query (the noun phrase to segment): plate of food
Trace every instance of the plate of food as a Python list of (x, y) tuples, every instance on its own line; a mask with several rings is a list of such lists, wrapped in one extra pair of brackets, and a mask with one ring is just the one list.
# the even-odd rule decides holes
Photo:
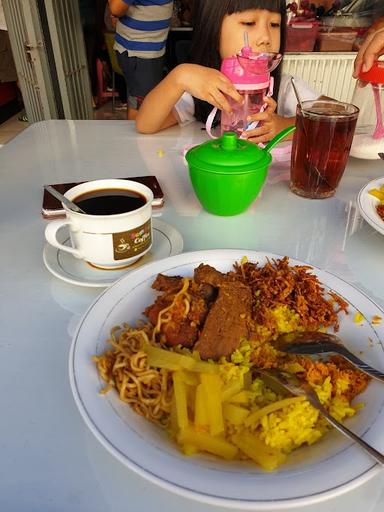
[(101, 444), (126, 466), (152, 482), (178, 494), (208, 503), (243, 509), (264, 510), (316, 503), (355, 488), (379, 472), (381, 467), (366, 452), (334, 430), (302, 397), (286, 396), (262, 379), (257, 369), (279, 368), (294, 374), (311, 385), (322, 403), (333, 416), (379, 451), (384, 452), (384, 404), (383, 383), (371, 379), (338, 357), (323, 358), (282, 354), (272, 344), (279, 334), (300, 330), (335, 330), (349, 349), (371, 366), (384, 371), (384, 328), (381, 322), (384, 312), (366, 295), (341, 279), (323, 270), (283, 256), (246, 250), (211, 250), (185, 253), (148, 264), (119, 280), (99, 296), (84, 315), (73, 338), (69, 361), (70, 382), (75, 401), (85, 422)]
[(363, 218), (375, 229), (380, 233), (384, 235), (384, 177), (382, 177), (371, 181), (360, 190), (357, 201), (358, 207)]

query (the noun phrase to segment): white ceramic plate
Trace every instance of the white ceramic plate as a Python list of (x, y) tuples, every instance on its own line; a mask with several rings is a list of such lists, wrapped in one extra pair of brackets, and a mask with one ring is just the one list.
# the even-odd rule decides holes
[(384, 221), (380, 217), (376, 211), (376, 207), (379, 203), (378, 199), (370, 194), (369, 195), (369, 190), (374, 188), (378, 188), (384, 184), (384, 177), (382, 177), (377, 179), (373, 180), (363, 187), (359, 192), (357, 201), (358, 207), (363, 218), (375, 229), (380, 233), (384, 235)]
[[(151, 250), (135, 263), (126, 268), (113, 270), (104, 270), (93, 267), (83, 260), (76, 258), (71, 254), (62, 250), (58, 249), (47, 243), (45, 245), (43, 255), (43, 260), (48, 270), (54, 275), (60, 279), (75, 285), (91, 287), (107, 287), (124, 275), (145, 264), (178, 254), (183, 250), (183, 240), (181, 234), (174, 228), (170, 225), (158, 219), (153, 219), (153, 244)], [(63, 229), (60, 233), (63, 238), (59, 241), (65, 245), (69, 245), (70, 241), (69, 236), (67, 231)]]
[[(290, 456), (289, 463), (272, 473), (263, 472), (254, 465), (243, 461), (223, 461), (207, 455), (184, 457), (163, 431), (136, 414), (125, 404), (120, 401), (114, 391), (104, 395), (97, 394), (103, 386), (92, 360), (92, 355), (102, 353), (106, 347), (105, 341), (112, 327), (125, 321), (134, 322), (141, 317), (145, 307), (153, 302), (156, 294), (150, 287), (158, 272), (173, 275), (192, 275), (193, 269), (203, 261), (222, 271), (229, 271), (234, 263), (246, 255), (250, 261), (265, 262), (266, 257), (277, 257), (276, 255), (245, 250), (212, 250), (180, 254), (145, 266), (119, 281), (102, 293), (84, 315), (73, 338), (69, 362), (70, 382), (76, 403), (87, 425), (104, 447), (124, 464), (147, 479), (171, 491), (209, 503), (243, 509), (262, 510), (294, 507), (300, 504), (311, 504), (345, 492), (366, 481), (380, 470), (376, 462), (357, 446), (335, 431), (329, 432), (322, 440), (311, 447), (302, 448)], [(384, 316), (384, 312), (364, 294), (346, 282), (320, 269), (313, 269), (326, 288), (334, 290), (350, 303), (350, 314), (341, 317), (340, 334), (349, 348), (371, 365), (384, 371), (384, 354), (383, 349), (384, 325), (373, 326), (367, 321), (359, 325), (352, 321), (357, 309), (369, 320), (374, 315)], [(365, 408), (347, 422), (348, 427), (380, 451), (384, 452), (384, 401), (383, 384), (373, 381), (357, 401), (366, 403)], [(291, 264), (303, 263), (291, 259)]]

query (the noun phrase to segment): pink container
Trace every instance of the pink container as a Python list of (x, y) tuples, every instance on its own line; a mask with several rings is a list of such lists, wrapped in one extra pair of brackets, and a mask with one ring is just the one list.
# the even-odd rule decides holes
[(270, 79), (270, 74), (268, 68), (268, 56), (263, 56), (256, 60), (251, 60), (247, 57), (237, 55), (223, 60), (221, 70), (231, 81), (240, 94), (244, 97), (244, 103), (240, 106), (229, 97), (227, 97), (232, 109), (231, 113), (223, 111), (221, 115), (221, 132), (234, 131), (239, 135), (247, 128), (247, 116), (259, 113), (264, 103), (263, 97), (267, 95), (269, 89)]
[(221, 67), (221, 72), (229, 78), (239, 93), (243, 96), (244, 100), (242, 106), (235, 102), (229, 97), (227, 98), (232, 108), (232, 112), (228, 113), (223, 111), (221, 115), (221, 132), (232, 131), (236, 132), (240, 136), (244, 130), (252, 128), (247, 120), (248, 116), (258, 113), (265, 107), (264, 97), (272, 94), (273, 84), (270, 73), (279, 63), (281, 59), (281, 54), (261, 53), (253, 52), (248, 45), (242, 49), (240, 53), (231, 57), (223, 59)]

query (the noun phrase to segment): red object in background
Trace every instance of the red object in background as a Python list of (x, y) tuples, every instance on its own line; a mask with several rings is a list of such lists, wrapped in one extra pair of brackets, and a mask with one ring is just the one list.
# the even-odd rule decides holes
[(286, 52), (309, 52), (313, 51), (319, 30), (319, 23), (315, 21), (296, 21), (287, 26), (286, 48), (285, 49)]
[(0, 107), (1, 107), (14, 100), (17, 98), (17, 87), (15, 82), (3, 82), (5, 83), (0, 83)]

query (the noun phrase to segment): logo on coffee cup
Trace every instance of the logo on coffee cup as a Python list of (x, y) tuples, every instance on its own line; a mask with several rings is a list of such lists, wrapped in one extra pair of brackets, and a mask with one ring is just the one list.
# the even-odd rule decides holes
[(114, 259), (117, 260), (125, 259), (134, 256), (136, 256), (147, 250), (151, 244), (151, 220), (148, 220), (146, 223), (134, 229), (128, 231), (112, 234), (113, 238)]

